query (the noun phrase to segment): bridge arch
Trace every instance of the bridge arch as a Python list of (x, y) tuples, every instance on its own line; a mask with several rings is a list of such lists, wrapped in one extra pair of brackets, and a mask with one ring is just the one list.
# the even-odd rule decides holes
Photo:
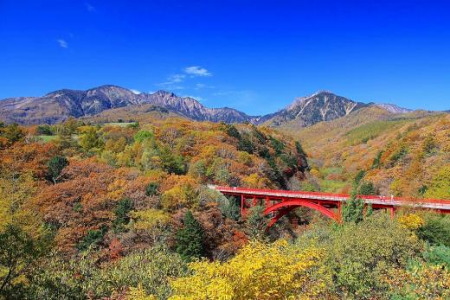
[(296, 200), (283, 201), (266, 208), (264, 211), (264, 215), (267, 215), (271, 213), (278, 213), (269, 221), (268, 227), (270, 227), (278, 221), (282, 217), (297, 207), (307, 207), (317, 211), (329, 218), (333, 219), (337, 222), (340, 222), (340, 215), (325, 207), (307, 200), (299, 199), (294, 199)]

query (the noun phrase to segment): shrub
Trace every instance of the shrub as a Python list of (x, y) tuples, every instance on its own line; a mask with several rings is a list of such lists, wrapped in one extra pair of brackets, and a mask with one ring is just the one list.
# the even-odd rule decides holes
[(20, 227), (13, 225), (8, 225), (3, 232), (0, 232), (0, 299), (23, 299), (23, 293), (25, 290), (24, 284), (26, 281), (26, 276), (30, 274), (34, 269), (39, 258), (43, 256), (47, 251), (49, 247), (49, 242), (46, 235), (38, 238), (34, 238), (25, 232)]
[(39, 125), (36, 129), (36, 134), (41, 135), (53, 135), (53, 133), (52, 128), (48, 125)]
[(103, 239), (107, 231), (107, 227), (102, 227), (101, 229), (97, 230), (89, 230), (86, 235), (77, 245), (77, 249), (81, 251), (83, 251), (89, 249), (89, 247), (96, 247)]
[(141, 130), (135, 134), (134, 137), (135, 142), (143, 142), (145, 140), (150, 139), (148, 140), (154, 139), (154, 134), (152, 132), (143, 130)]
[(249, 237), (253, 239), (259, 240), (263, 240), (265, 236), (266, 231), (268, 224), (268, 220), (263, 214), (265, 207), (260, 205), (250, 207), (248, 214), (246, 222), (247, 226), (246, 231)]
[(445, 266), (450, 272), (450, 248), (446, 246), (442, 245), (438, 245), (440, 246), (428, 246), (426, 250), (423, 254), (423, 256), (426, 262), (436, 265), (440, 265)]
[(450, 247), (450, 219), (448, 216), (444, 216), (435, 214), (430, 214), (425, 217), (425, 224), (418, 229), (417, 233), (420, 238), (432, 244), (437, 245), (441, 244)]
[(407, 214), (399, 217), (398, 220), (399, 224), (408, 229), (415, 230), (416, 230), (425, 224), (423, 218), (416, 214)]
[(448, 270), (438, 266), (421, 263), (418, 263), (406, 269), (393, 269), (389, 271), (385, 281), (389, 286), (389, 290), (384, 297), (397, 300), (404, 299), (450, 299), (450, 273)]
[(379, 279), (392, 268), (405, 267), (410, 259), (418, 256), (422, 246), (417, 237), (384, 214), (371, 216), (358, 224), (349, 223), (332, 233), (331, 241), (327, 245), (327, 264), (330, 268), (336, 291), (341, 298), (371, 299), (382, 298), (387, 285)]
[(159, 185), (153, 181), (146, 186), (146, 195), (149, 196), (155, 196), (159, 194)]
[(111, 264), (106, 265), (101, 268), (95, 265), (93, 253), (89, 253), (87, 257), (82, 257), (67, 261), (57, 258), (49, 260), (43, 264), (38, 275), (34, 277), (30, 289), (29, 299), (67, 300), (72, 299), (124, 299), (116, 296), (130, 288), (131, 291), (139, 290), (138, 294), (153, 295), (158, 299), (166, 299), (172, 293), (168, 282), (172, 278), (186, 275), (187, 269), (185, 264), (179, 255), (173, 253), (164, 248), (156, 247), (135, 252)]
[(224, 263), (207, 261), (191, 263), (189, 267), (194, 273), (190, 276), (179, 278), (171, 283), (175, 293), (170, 299), (174, 300), (189, 299), (209, 299), (213, 300), (226, 299), (309, 299), (314, 297), (318, 299), (327, 298), (323, 294), (327, 280), (319, 270), (323, 253), (319, 249), (311, 248), (305, 249), (290, 245), (283, 239), (270, 245), (254, 242), (246, 246), (232, 259)]

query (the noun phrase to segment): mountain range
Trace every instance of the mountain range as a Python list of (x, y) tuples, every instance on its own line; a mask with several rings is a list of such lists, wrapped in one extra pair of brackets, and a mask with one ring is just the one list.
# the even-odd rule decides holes
[(411, 111), (392, 104), (368, 104), (354, 101), (327, 91), (321, 91), (309, 96), (296, 99), (292, 104), (274, 113), (263, 116), (251, 116), (232, 108), (210, 108), (206, 107), (196, 100), (189, 97), (180, 97), (171, 92), (159, 91), (152, 93), (137, 93), (124, 88), (112, 85), (106, 85), (84, 91), (78, 90), (63, 89), (49, 93), (42, 97), (26, 97), (10, 98), (0, 101), (0, 120), (9, 123), (15, 122), (23, 125), (40, 124), (52, 124), (64, 121), (70, 117), (78, 118), (95, 116), (103, 112), (107, 112), (113, 109), (119, 119), (121, 109), (141, 107), (145, 107), (146, 111), (162, 108), (174, 114), (194, 120), (233, 123), (248, 122), (256, 124), (266, 124), (272, 126), (279, 126), (287, 122), (294, 122), (301, 127), (306, 127), (322, 121), (330, 121), (347, 115), (361, 108), (371, 106), (377, 106), (391, 113), (405, 113)]

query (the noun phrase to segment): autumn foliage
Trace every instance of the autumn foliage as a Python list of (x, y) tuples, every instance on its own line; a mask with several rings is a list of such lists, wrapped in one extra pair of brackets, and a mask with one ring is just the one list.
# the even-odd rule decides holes
[[(270, 230), (266, 230), (267, 220), (256, 207), (249, 216), (240, 216), (239, 202), (208, 188), (208, 184), (257, 188), (316, 190), (391, 194), (414, 197), (448, 198), (449, 194), (448, 141), (449, 119), (445, 116), (427, 116), (393, 121), (387, 125), (381, 121), (364, 123), (362, 128), (338, 128), (334, 131), (342, 140), (332, 142), (328, 133), (316, 134), (317, 146), (313, 145), (309, 129), (300, 134), (301, 142), (273, 129), (246, 124), (233, 125), (190, 121), (178, 118), (154, 118), (126, 124), (90, 124), (85, 120), (70, 119), (63, 123), (26, 128), (15, 125), (0, 124), (0, 238), (5, 242), (0, 245), (0, 298), (35, 299), (304, 299), (375, 298), (408, 297), (415, 293), (423, 297), (447, 297), (450, 259), (449, 218), (410, 211), (403, 212), (394, 220), (387, 220), (382, 212), (364, 213), (360, 209), (355, 220), (337, 226), (305, 209), (296, 209)], [(427, 276), (437, 281), (432, 285), (425, 285)], [(289, 219), (301, 220), (300, 225), (291, 225)]]

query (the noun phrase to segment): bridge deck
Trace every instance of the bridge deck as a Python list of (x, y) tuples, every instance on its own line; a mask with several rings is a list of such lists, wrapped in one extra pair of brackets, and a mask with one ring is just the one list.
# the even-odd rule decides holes
[[(347, 200), (350, 196), (346, 194), (339, 194), (297, 191), (273, 190), (252, 189), (232, 187), (210, 186), (209, 187), (225, 194), (238, 196), (245, 195), (253, 197), (274, 199), (279, 198), (283, 201), (290, 199), (303, 199), (314, 200), (320, 202), (342, 202)], [(416, 207), (424, 209), (430, 209), (450, 212), (450, 200), (428, 199), (411, 199), (395, 197), (371, 196), (363, 196), (361, 195), (357, 197), (363, 199), (366, 203), (382, 207), (394, 207), (407, 206)]]

